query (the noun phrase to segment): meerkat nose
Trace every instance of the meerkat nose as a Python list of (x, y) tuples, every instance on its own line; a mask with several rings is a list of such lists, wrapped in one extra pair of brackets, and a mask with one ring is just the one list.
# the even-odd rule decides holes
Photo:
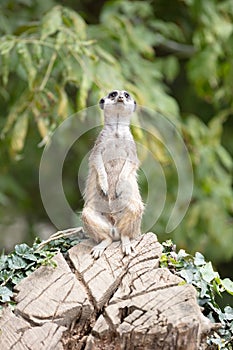
[(123, 102), (123, 96), (119, 96), (118, 98), (118, 102)]

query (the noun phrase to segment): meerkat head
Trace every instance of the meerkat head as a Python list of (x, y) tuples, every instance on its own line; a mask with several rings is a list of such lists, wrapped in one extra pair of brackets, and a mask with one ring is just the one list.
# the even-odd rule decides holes
[(127, 91), (121, 90), (115, 90), (111, 92), (105, 97), (103, 98), (99, 101), (100, 108), (104, 110), (105, 112), (116, 113), (126, 114), (128, 115), (134, 112), (136, 108), (136, 103), (134, 99), (133, 99)]

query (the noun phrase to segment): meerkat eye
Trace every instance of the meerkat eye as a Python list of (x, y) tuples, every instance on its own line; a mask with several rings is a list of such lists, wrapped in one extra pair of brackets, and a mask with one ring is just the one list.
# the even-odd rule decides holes
[(125, 91), (124, 95), (127, 99), (128, 98), (131, 96), (126, 92)]
[(112, 91), (114, 92), (109, 93), (108, 97), (111, 98), (115, 98), (117, 95), (118, 94), (117, 91)]

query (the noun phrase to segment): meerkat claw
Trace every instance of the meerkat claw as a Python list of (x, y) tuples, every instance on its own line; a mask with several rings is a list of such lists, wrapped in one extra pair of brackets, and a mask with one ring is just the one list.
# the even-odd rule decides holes
[(94, 259), (98, 259), (102, 254), (107, 247), (112, 243), (112, 239), (110, 238), (106, 238), (106, 239), (102, 241), (97, 245), (92, 248), (91, 255), (92, 255)]
[(106, 197), (108, 196), (108, 191), (106, 191), (102, 189), (101, 190), (101, 194)]
[(121, 196), (122, 192), (123, 191), (119, 192), (116, 191), (115, 193), (115, 197), (118, 198)]
[(105, 249), (104, 247), (99, 247), (97, 246), (93, 248), (91, 252), (91, 254), (94, 259), (98, 259), (102, 254)]
[(124, 255), (130, 255), (134, 252), (135, 252), (134, 248), (132, 246), (131, 242), (127, 244), (122, 244), (122, 251)]
[(125, 236), (123, 237), (121, 237), (122, 245), (122, 251), (124, 255), (131, 255), (134, 251), (135, 253), (134, 247), (133, 249), (132, 243), (129, 238), (130, 237)]

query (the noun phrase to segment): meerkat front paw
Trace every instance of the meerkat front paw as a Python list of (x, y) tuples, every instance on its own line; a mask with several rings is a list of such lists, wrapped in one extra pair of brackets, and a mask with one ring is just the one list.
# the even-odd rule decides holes
[(128, 193), (128, 185), (127, 181), (121, 180), (119, 180), (116, 185), (115, 194), (116, 198), (120, 197), (122, 193), (126, 193), (126, 190)]
[(132, 243), (129, 238), (130, 237), (124, 236), (122, 238), (121, 236), (122, 247), (122, 251), (124, 255), (131, 255), (134, 251), (135, 253), (134, 247), (133, 249)]
[(107, 178), (103, 177), (99, 177), (99, 183), (101, 190), (104, 195), (104, 196), (108, 196), (108, 183)]
[(101, 256), (105, 249), (105, 247), (99, 247), (98, 245), (96, 246), (91, 250), (91, 254), (94, 259), (97, 259)]
[(92, 248), (91, 253), (91, 254), (94, 259), (98, 259), (102, 254), (107, 247), (112, 243), (112, 239), (110, 237), (108, 238), (107, 238), (102, 241), (97, 245)]

